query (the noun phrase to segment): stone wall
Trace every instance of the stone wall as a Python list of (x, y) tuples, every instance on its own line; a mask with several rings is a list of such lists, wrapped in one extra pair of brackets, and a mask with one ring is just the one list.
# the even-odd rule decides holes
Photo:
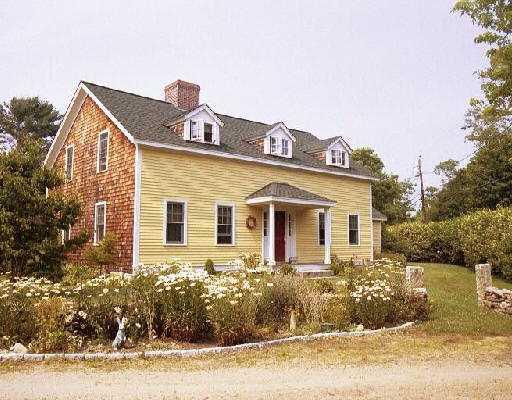
[(406, 266), (406, 272), (405, 277), (406, 283), (409, 288), (417, 297), (421, 298), (426, 301), (428, 297), (427, 290), (424, 283), (424, 268), (416, 266)]
[(478, 303), (479, 305), (505, 314), (512, 315), (512, 290), (500, 289), (492, 286), (491, 268), (490, 264), (480, 264), (475, 266), (477, 297)]

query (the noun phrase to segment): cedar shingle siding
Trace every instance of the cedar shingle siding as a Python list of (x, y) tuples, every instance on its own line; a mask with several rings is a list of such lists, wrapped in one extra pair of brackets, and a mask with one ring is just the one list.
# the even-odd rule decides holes
[[(131, 271), (132, 261), (132, 244), (134, 193), (135, 147), (114, 125), (91, 99), (87, 97), (57, 157), (54, 168), (64, 173), (65, 147), (74, 144), (73, 180), (65, 183), (62, 189), (66, 194), (77, 195), (82, 202), (82, 215), (72, 229), (72, 235), (85, 228), (90, 236), (89, 241), (81, 250), (68, 255), (68, 259), (74, 262), (79, 261), (85, 248), (92, 245), (94, 228), (94, 206), (96, 202), (106, 201), (106, 232), (117, 235), (116, 262), (109, 269), (114, 270)], [(108, 167), (106, 171), (97, 173), (97, 157), (98, 135), (105, 130), (109, 130), (108, 157)]]

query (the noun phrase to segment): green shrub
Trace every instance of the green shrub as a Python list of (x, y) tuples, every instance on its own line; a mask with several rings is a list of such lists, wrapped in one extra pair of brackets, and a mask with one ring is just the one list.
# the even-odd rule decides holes
[(216, 273), (214, 266), (214, 264), (212, 260), (211, 259), (207, 259), (204, 266), (206, 272), (210, 275), (215, 275)]
[(295, 275), (297, 271), (296, 272), (296, 268), (293, 265), (286, 263), (279, 267), (279, 273), (283, 275)]
[(113, 234), (107, 233), (101, 242), (97, 245), (88, 247), (84, 253), (84, 259), (87, 264), (96, 267), (100, 267), (104, 272), (107, 266), (111, 266), (115, 260), (116, 252), (117, 237)]
[(383, 253), (376, 254), (374, 258), (376, 260), (380, 260), (384, 259), (393, 261), (398, 263), (402, 266), (405, 266), (407, 262), (407, 259), (405, 255), (400, 253), (382, 252)]
[(66, 264), (63, 268), (63, 275), (60, 283), (64, 286), (76, 286), (77, 284), (84, 283), (89, 280), (96, 277), (100, 276), (101, 272), (100, 268), (96, 266), (91, 265), (71, 264)]
[(350, 258), (350, 260), (344, 260), (340, 258), (336, 255), (331, 256), (331, 264), (330, 268), (334, 275), (342, 275), (346, 273), (347, 269), (352, 268), (353, 266), (353, 262)]
[(410, 261), (426, 261), (456, 264), (464, 264), (470, 267), (482, 262), (490, 262), (496, 272), (508, 279), (512, 279), (512, 208), (501, 208), (496, 210), (481, 210), (447, 221), (423, 223), (419, 222), (405, 223), (386, 227), (384, 231), (384, 239), (386, 248), (392, 251), (403, 253)]

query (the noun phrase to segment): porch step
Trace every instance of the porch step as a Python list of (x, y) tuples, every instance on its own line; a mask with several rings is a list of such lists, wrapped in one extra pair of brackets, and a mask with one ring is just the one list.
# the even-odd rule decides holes
[(323, 277), (334, 276), (330, 268), (330, 265), (326, 264), (299, 264), (294, 266), (301, 277), (310, 278), (319, 277)]

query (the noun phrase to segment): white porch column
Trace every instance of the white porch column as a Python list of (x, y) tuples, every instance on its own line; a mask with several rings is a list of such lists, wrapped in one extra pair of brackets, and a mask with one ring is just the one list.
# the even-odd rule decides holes
[(275, 260), (275, 208), (274, 203), (271, 202), (269, 205), (268, 214), (268, 264), (273, 267), (276, 263)]
[(324, 211), (324, 219), (325, 233), (325, 237), (324, 252), (325, 250), (324, 259), (324, 263), (326, 264), (330, 264), (331, 262), (331, 213), (330, 208), (325, 208)]

